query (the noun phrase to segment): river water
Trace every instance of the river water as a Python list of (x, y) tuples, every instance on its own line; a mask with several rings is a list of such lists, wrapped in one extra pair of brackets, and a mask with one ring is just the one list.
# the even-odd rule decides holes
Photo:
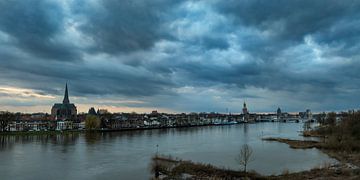
[(306, 170), (329, 163), (337, 162), (316, 149), (298, 150), (289, 148), (287, 144), (262, 141), (261, 137), (279, 137), (295, 139), (303, 139), (298, 133), (303, 128), (303, 123), (257, 123), (255, 124), (242, 124), (227, 126), (215, 126), (165, 129), (103, 133), (84, 133), (69, 135), (43, 136), (0, 136), (0, 179), (6, 180), (11, 179), (50, 179), (54, 180), (77, 179), (149, 179), (150, 175), (149, 165), (152, 156), (158, 151), (159, 153), (197, 162), (210, 163), (217, 166), (234, 169), (240, 169), (235, 160), (242, 145), (247, 143), (253, 150), (253, 161), (249, 164), (248, 168), (266, 175), (277, 174), (281, 173), (285, 170), (292, 172)]

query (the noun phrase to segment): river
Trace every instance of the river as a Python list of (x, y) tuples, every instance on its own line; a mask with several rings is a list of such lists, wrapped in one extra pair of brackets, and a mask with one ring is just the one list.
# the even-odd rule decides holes
[(242, 145), (246, 143), (253, 149), (253, 161), (249, 164), (248, 168), (265, 175), (278, 174), (286, 170), (292, 172), (306, 170), (329, 163), (337, 162), (317, 149), (292, 149), (286, 144), (262, 141), (261, 137), (279, 137), (295, 139), (303, 139), (298, 132), (303, 128), (303, 123), (256, 123), (254, 124), (243, 124), (224, 126), (213, 126), (146, 130), (102, 133), (85, 133), (66, 135), (42, 136), (0, 136), (0, 179), (4, 180), (23, 179), (50, 179), (54, 180), (75, 179), (149, 179), (150, 175), (149, 165), (152, 156), (158, 151), (159, 153), (197, 162), (210, 163), (217, 166), (234, 169), (240, 169), (235, 160)]

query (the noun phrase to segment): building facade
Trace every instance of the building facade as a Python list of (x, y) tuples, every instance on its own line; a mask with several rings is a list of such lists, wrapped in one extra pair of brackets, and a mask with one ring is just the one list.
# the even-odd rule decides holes
[(242, 111), (243, 115), (243, 121), (247, 121), (245, 122), (249, 121), (249, 112), (246, 105), (246, 102), (244, 102)]
[(53, 118), (53, 119), (62, 121), (71, 120), (76, 120), (77, 114), (77, 109), (75, 105), (69, 101), (68, 88), (66, 83), (64, 98), (63, 101), (63, 103), (55, 103), (52, 108), (51, 110), (51, 114)]

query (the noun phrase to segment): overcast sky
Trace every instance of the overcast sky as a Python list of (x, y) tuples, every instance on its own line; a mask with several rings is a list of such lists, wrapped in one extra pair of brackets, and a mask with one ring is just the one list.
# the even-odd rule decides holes
[(0, 110), (35, 112), (49, 112), (53, 104), (62, 101), (65, 85), (68, 81), (70, 101), (76, 104), (80, 111), (87, 111), (89, 107), (106, 108), (114, 112), (149, 112), (154, 109), (164, 112), (226, 112), (226, 108), (233, 113), (240, 113), (243, 101), (247, 102), (250, 112), (273, 112), (280, 106), (283, 111), (294, 112), (303, 111), (309, 107), (313, 111), (322, 111), (356, 109), (360, 107), (360, 1), (350, 0), (226, 0), (182, 1), (160, 0), (66, 0), (62, 1), (50, 0), (16, 0), (12, 1), (0, 0)]

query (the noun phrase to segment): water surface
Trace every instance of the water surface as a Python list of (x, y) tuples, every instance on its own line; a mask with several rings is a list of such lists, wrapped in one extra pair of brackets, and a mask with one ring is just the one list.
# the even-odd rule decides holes
[(298, 135), (304, 124), (298, 123), (257, 123), (255, 124), (243, 124), (228, 126), (216, 126), (149, 130), (105, 133), (101, 133), (46, 136), (29, 136), (25, 137), (7, 136), (0, 136), (0, 179), (87, 179), (146, 179), (150, 178), (149, 166), (151, 157), (158, 150), (160, 154), (164, 154), (198, 162), (209, 163), (221, 167), (236, 169), (240, 168), (235, 159), (239, 152), (242, 145), (247, 144), (252, 147), (254, 160), (249, 164), (249, 168), (266, 175), (282, 173), (285, 169), (291, 172), (306, 170), (329, 163), (337, 162), (316, 149), (300, 150), (290, 149), (287, 144), (262, 141), (261, 137), (279, 137), (295, 139), (304, 139)]

